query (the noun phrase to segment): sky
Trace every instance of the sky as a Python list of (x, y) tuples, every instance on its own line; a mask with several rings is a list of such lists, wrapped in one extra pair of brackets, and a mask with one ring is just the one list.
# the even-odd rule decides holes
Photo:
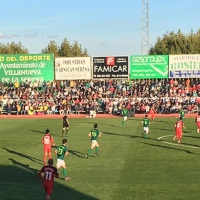
[[(28, 49), (31, 54), (41, 53), (41, 50), (47, 47), (50, 41), (54, 40), (59, 47), (65, 37), (71, 45), (76, 41), (80, 44), (83, 49), (87, 49), (90, 56), (141, 55), (142, 17), (142, 0), (70, 0), (33, 0), (0, 0), (1, 9), (0, 16), (0, 43), (4, 44), (14, 42), (16, 43), (21, 42), (24, 47)], [(170, 31), (177, 32), (179, 28), (183, 34), (189, 34), (192, 29), (196, 33), (200, 28), (200, 0), (148, 0), (149, 10), (149, 46), (154, 46), (158, 38)]]

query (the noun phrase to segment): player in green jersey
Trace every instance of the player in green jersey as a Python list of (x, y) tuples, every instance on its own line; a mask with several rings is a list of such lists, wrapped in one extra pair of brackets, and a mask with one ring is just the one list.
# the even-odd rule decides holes
[(182, 108), (179, 110), (179, 114), (178, 119), (182, 118), (182, 121), (185, 117), (185, 112)]
[(126, 110), (125, 106), (123, 106), (122, 112), (123, 118), (123, 122), (122, 120), (121, 127), (122, 127), (127, 119), (127, 117), (129, 113), (127, 109)]
[(58, 170), (61, 166), (63, 170), (63, 174), (65, 178), (65, 180), (69, 180), (72, 178), (67, 177), (67, 173), (66, 166), (64, 159), (64, 157), (69, 155), (69, 153), (67, 147), (66, 148), (67, 143), (67, 139), (63, 139), (62, 141), (62, 145), (57, 146), (56, 150), (55, 151), (56, 155), (57, 153), (57, 168)]
[(94, 147), (95, 147), (95, 156), (98, 156), (98, 153), (99, 145), (97, 141), (98, 136), (101, 137), (101, 133), (98, 129), (97, 130), (98, 126), (97, 124), (94, 124), (94, 129), (91, 130), (88, 135), (91, 139), (91, 146), (88, 150), (86, 156), (87, 159), (88, 157), (88, 156), (91, 152)]
[(145, 114), (145, 117), (142, 121), (143, 130), (144, 132), (143, 131), (142, 137), (146, 138), (148, 133), (149, 133), (149, 129), (150, 121), (147, 114), (146, 116)]

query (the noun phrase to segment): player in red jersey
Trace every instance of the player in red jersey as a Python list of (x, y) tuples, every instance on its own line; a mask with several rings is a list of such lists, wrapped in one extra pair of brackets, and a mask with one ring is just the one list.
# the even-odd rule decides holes
[(195, 121), (197, 125), (197, 133), (199, 133), (200, 131), (200, 113), (199, 111), (198, 116), (196, 116)]
[[(41, 170), (38, 173), (39, 178), (40, 180), (43, 184), (46, 194), (46, 200), (50, 200), (51, 195), (52, 195), (54, 183), (54, 177), (59, 178), (59, 175), (57, 170), (53, 165), (53, 159), (49, 159), (48, 161), (48, 165), (47, 166), (43, 166)], [(42, 174), (43, 172), (44, 176), (42, 178)]]
[(155, 116), (155, 111), (153, 107), (151, 107), (149, 111), (149, 118), (153, 120), (154, 120)]
[(48, 158), (51, 159), (52, 157), (51, 150), (51, 146), (55, 146), (55, 144), (53, 138), (50, 134), (50, 130), (48, 129), (46, 129), (46, 133), (43, 137), (42, 139), (42, 143), (44, 146), (44, 165), (46, 165), (46, 161), (47, 157), (48, 154)]
[(175, 123), (175, 130), (176, 134), (173, 139), (174, 141), (177, 137), (178, 139), (178, 143), (182, 142), (181, 141), (182, 135), (182, 128), (186, 129), (186, 126), (185, 128), (184, 124), (182, 120), (182, 117), (178, 118), (180, 119)]

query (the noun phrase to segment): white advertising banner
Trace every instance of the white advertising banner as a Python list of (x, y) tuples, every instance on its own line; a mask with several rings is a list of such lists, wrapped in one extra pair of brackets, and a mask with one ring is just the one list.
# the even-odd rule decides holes
[(55, 80), (87, 80), (91, 79), (91, 61), (90, 57), (62, 57), (60, 58), (55, 58)]
[(198, 54), (187, 54), (183, 55), (169, 55), (169, 78), (200, 78), (200, 55)]

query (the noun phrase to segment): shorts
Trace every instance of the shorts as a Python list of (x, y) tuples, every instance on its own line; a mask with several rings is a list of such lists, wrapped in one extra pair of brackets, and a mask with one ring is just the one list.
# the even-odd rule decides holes
[(127, 116), (124, 116), (124, 121), (126, 121), (127, 120)]
[(68, 128), (69, 126), (69, 124), (67, 123), (63, 123), (63, 128)]
[(65, 166), (65, 161), (60, 159), (57, 159), (57, 168), (60, 168), (61, 166)]
[(178, 138), (182, 137), (182, 131), (180, 130), (176, 130), (176, 137)]
[(147, 134), (149, 132), (149, 128), (147, 127), (143, 127), (143, 129)]
[(43, 185), (45, 190), (46, 194), (47, 195), (51, 196), (53, 191), (53, 185), (51, 184), (52, 185), (48, 184), (45, 184)]
[(92, 140), (91, 143), (92, 148), (93, 147), (97, 146), (98, 142), (97, 144), (97, 140)]
[(44, 153), (51, 153), (51, 147), (44, 147)]

